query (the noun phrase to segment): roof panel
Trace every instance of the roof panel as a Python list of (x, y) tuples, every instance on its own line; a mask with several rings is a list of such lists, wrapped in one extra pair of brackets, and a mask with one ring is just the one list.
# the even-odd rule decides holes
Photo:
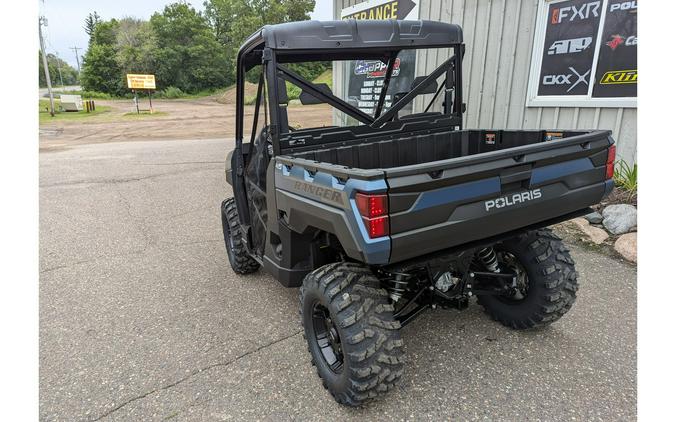
[(257, 41), (275, 50), (321, 50), (377, 48), (392, 49), (433, 47), (449, 46), (462, 43), (462, 30), (460, 26), (441, 22), (420, 20), (416, 21), (400, 20), (358, 20), (351, 19), (338, 21), (304, 21), (264, 26)]

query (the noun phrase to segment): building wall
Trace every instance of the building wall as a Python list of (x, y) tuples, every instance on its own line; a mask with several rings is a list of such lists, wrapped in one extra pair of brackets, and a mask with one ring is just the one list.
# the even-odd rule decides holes
[[(419, 18), (460, 24), (463, 28), (466, 51), (463, 64), (464, 98), (468, 108), (464, 118), (466, 128), (553, 129), (611, 129), (617, 144), (617, 155), (630, 163), (636, 159), (637, 108), (556, 107), (526, 107), (527, 90), (539, 0), (419, 0)], [(444, 58), (440, 57), (419, 55), (416, 74), (423, 75), (433, 70)], [(339, 19), (342, 8), (362, 2), (358, 0), (334, 0), (334, 18)], [(334, 76), (334, 85), (338, 90), (341, 85), (342, 75), (339, 70)]]

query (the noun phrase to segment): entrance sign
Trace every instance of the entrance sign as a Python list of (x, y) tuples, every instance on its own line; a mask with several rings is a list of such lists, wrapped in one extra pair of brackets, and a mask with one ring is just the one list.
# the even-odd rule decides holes
[(155, 80), (155, 76), (151, 74), (127, 74), (127, 82), (128, 88), (133, 89), (147, 89), (154, 90), (156, 89)]
[(415, 1), (411, 0), (369, 0), (343, 9), (341, 13), (341, 19), (366, 19), (371, 20), (375, 19), (379, 20), (383, 19), (412, 20), (417, 19), (419, 14), (418, 9), (418, 4), (420, 0)]

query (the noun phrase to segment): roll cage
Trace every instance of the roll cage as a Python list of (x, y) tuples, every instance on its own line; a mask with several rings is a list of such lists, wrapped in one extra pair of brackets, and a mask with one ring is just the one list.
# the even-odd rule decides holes
[[(239, 148), (243, 140), (244, 73), (259, 65), (263, 65), (263, 73), (268, 85), (267, 95), (270, 106), (270, 125), (269, 130), (275, 155), (279, 154), (279, 134), (288, 132), (288, 122), (284, 107), (279, 106), (287, 103), (286, 89), (283, 81), (289, 81), (316, 98), (332, 106), (375, 130), (394, 117), (396, 113), (440, 76), (446, 72), (445, 88), (447, 103), (444, 111), (457, 117), (460, 127), (462, 102), (461, 63), (464, 47), (461, 28), (457, 25), (431, 21), (402, 21), (394, 20), (372, 21), (347, 20), (343, 21), (307, 21), (265, 26), (249, 37), (240, 49), (237, 57), (236, 128), (236, 143)], [(392, 64), (401, 50), (444, 47), (454, 48), (454, 55), (444, 62), (386, 112), (382, 114), (384, 103), (384, 92), (380, 97), (374, 118), (329, 92), (325, 92), (284, 65), (291, 62), (369, 59), (381, 60), (386, 63)], [(393, 67), (388, 65), (383, 89), (386, 93)], [(455, 91), (451, 97), (449, 91)]]
[[(366, 20), (346, 20), (342, 21), (306, 21), (264, 26), (249, 37), (240, 48), (237, 56), (235, 146), (232, 163), (234, 191), (243, 225), (248, 226), (249, 219), (243, 178), (246, 161), (244, 150), (244, 89), (246, 72), (260, 65), (262, 70), (257, 93), (253, 125), (255, 134), (261, 100), (269, 103), (269, 124), (266, 131), (272, 146), (272, 154), (276, 156), (282, 153), (280, 135), (290, 132), (286, 107), (288, 102), (285, 80), (294, 84), (305, 93), (332, 106), (366, 126), (363, 130), (377, 132), (390, 124), (400, 110), (431, 86), (441, 75), (445, 74), (445, 81), (438, 86), (431, 103), (444, 91), (443, 113), (449, 117), (449, 125), (462, 129), (462, 61), (464, 50), (461, 28), (457, 25), (432, 21)], [(388, 64), (381, 93), (373, 116), (367, 114), (321, 87), (303, 78), (284, 65), (291, 63), (356, 59), (361, 60), (378, 60)], [(385, 97), (396, 59), (401, 50), (420, 49), (426, 48), (451, 48), (455, 53), (427, 76), (418, 78), (408, 92), (392, 104), (388, 110), (384, 111)]]

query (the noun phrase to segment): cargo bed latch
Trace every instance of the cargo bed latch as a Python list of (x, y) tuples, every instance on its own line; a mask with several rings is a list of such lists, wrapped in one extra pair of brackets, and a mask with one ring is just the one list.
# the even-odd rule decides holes
[(502, 193), (524, 189), (528, 189), (530, 184), (532, 166), (530, 163), (526, 165), (517, 166), (504, 169), (500, 174), (500, 180), (502, 191)]

